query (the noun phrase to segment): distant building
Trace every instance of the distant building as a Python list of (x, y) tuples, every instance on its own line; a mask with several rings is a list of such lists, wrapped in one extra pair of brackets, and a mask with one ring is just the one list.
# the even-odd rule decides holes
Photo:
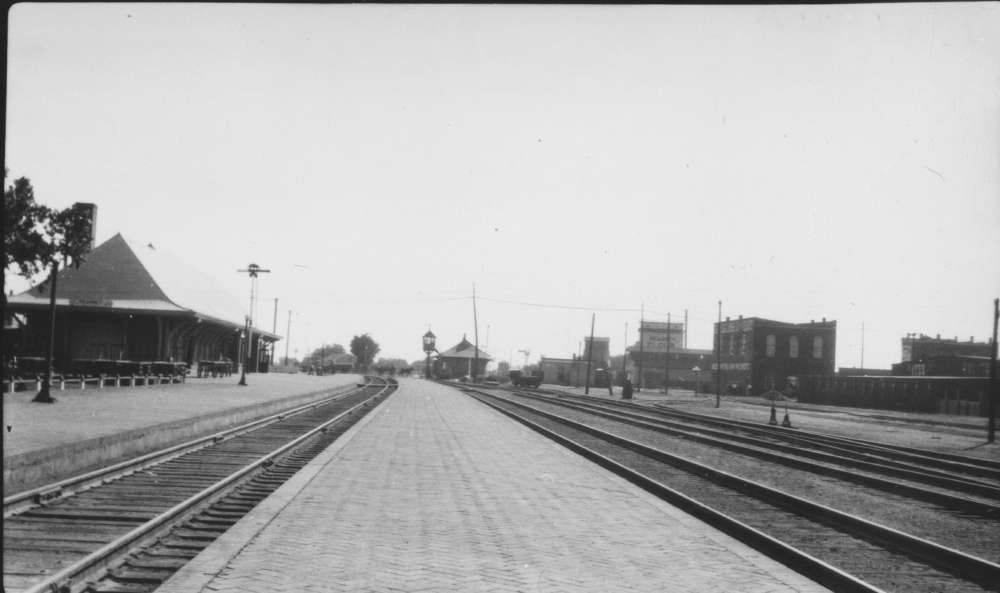
[(933, 338), (923, 334), (912, 334), (901, 339), (901, 362), (892, 365), (892, 374), (898, 376), (941, 376), (964, 377), (988, 377), (992, 344), (988, 342), (975, 342), (971, 336), (968, 342), (960, 342), (957, 337), (953, 339), (941, 339), (940, 335)]
[(671, 386), (695, 389), (697, 384), (707, 383), (711, 378), (711, 366), (714, 360), (712, 350), (684, 348), (685, 325), (681, 322), (672, 322), (642, 321), (640, 325), (640, 341), (627, 348), (629, 376), (635, 386), (656, 389), (662, 388), (669, 368), (669, 381)]
[(890, 376), (892, 373), (891, 369), (878, 369), (870, 368), (848, 367), (839, 367), (837, 371), (837, 376)]
[(712, 360), (712, 369), (720, 372), (724, 390), (737, 393), (760, 394), (772, 389), (782, 391), (797, 390), (799, 376), (834, 376), (836, 342), (836, 321), (827, 321), (803, 323), (790, 323), (754, 317), (740, 318), (714, 324), (714, 344), (718, 349), (721, 326), (721, 370)]
[[(539, 365), (539, 370), (542, 376), (542, 383), (570, 386), (585, 386), (587, 382), (588, 357), (590, 357), (590, 386), (597, 386), (599, 370), (602, 373), (609, 370), (610, 360), (610, 337), (594, 337), (592, 347), (590, 337), (586, 335), (583, 339), (583, 354), (579, 358), (574, 355), (570, 358), (559, 358), (542, 356)], [(591, 358), (591, 349), (593, 353)]]
[[(433, 361), (432, 373), (439, 378), (459, 378), (465, 376), (472, 377), (475, 365), (475, 376), (480, 378), (485, 376), (486, 366), (493, 359), (487, 353), (478, 349), (463, 336), (462, 340), (451, 348), (438, 354)], [(478, 358), (478, 367), (476, 362)]]

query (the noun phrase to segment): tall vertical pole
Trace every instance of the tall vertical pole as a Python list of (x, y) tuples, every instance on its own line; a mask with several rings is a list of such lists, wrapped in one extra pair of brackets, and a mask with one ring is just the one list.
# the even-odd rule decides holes
[(865, 331), (865, 327), (864, 322), (862, 322), (861, 329), (861, 347), (860, 366), (862, 373), (864, 370), (864, 347)]
[(587, 361), (587, 373), (585, 379), (585, 394), (589, 394), (590, 378), (593, 353), (593, 345), (594, 331), (595, 313), (592, 313), (592, 322), (589, 346), (587, 349), (588, 354)]
[(997, 337), (998, 331), (998, 319), (1000, 319), (1000, 299), (994, 298), (994, 305), (993, 336), (992, 338), (990, 374), (990, 388), (988, 422), (988, 442), (992, 444), (995, 440), (996, 422), (996, 410), (998, 395), (997, 367), (998, 351)]
[(640, 353), (638, 367), (638, 376), (636, 382), (636, 391), (641, 391), (643, 380), (643, 370), (644, 348), (644, 303), (642, 303), (640, 313), (640, 326), (639, 331), (640, 349)]
[(57, 400), (51, 396), (51, 385), (53, 373), (54, 344), (55, 338), (56, 310), (56, 293), (58, 269), (59, 265), (57, 261), (53, 261), (50, 276), (50, 302), (49, 306), (50, 318), (49, 337), (46, 358), (45, 374), (41, 388), (32, 401), (42, 403), (53, 403)]
[[(276, 334), (276, 329), (278, 309), (278, 298), (274, 298), (274, 314), (273, 319), (272, 334)], [(270, 355), (270, 365), (273, 366), (274, 364), (274, 357), (275, 351), (274, 345), (272, 345)]]
[(628, 343), (628, 324), (626, 321), (625, 326), (625, 335), (623, 343), (625, 345), (623, 353), (623, 368), (622, 381), (623, 387), (625, 381), (627, 378), (627, 370), (628, 348), (627, 341)]
[(721, 299), (718, 303), (718, 317), (716, 341), (716, 382), (717, 386), (716, 393), (716, 402), (715, 407), (720, 408), (721, 389), (722, 391), (721, 382), (722, 371), (721, 364), (722, 332)]
[(287, 365), (289, 356), (290, 332), (290, 327), (292, 314), (292, 310), (288, 310), (288, 316), (286, 330), (286, 334), (285, 365)]
[(668, 395), (669, 379), (669, 365), (671, 333), (671, 315), (668, 311), (667, 330), (667, 336), (666, 353), (664, 371), (665, 371), (664, 386), (664, 392), (665, 396)]
[(682, 348), (686, 350), (688, 346), (688, 311), (686, 308), (684, 311), (684, 320), (683, 337)]
[(474, 349), (474, 367), (471, 371), (471, 375), (472, 383), (476, 383), (476, 377), (478, 370), (478, 364), (479, 360), (478, 351), (479, 353), (478, 344), (478, 319), (476, 307), (476, 301), (475, 284), (473, 284), (473, 291), (472, 295), (474, 314), (474, 336), (475, 342)]

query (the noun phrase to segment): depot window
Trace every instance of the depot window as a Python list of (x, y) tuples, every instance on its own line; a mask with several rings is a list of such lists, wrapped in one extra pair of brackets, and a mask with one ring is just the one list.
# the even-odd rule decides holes
[(799, 354), (799, 344), (797, 336), (791, 336), (789, 339), (789, 354), (790, 358), (798, 358)]
[(774, 335), (767, 335), (766, 340), (766, 357), (774, 357), (776, 348), (776, 339)]
[(823, 357), (823, 338), (820, 336), (815, 336), (813, 340), (813, 356), (818, 359)]

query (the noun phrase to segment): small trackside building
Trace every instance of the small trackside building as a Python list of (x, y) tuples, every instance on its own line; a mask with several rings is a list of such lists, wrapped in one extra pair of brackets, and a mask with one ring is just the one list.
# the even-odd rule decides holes
[(474, 365), (479, 364), (475, 368), (475, 377), (482, 378), (486, 376), (486, 368), (489, 362), (493, 360), (488, 354), (477, 348), (463, 335), (462, 340), (451, 348), (438, 354), (433, 361), (433, 367), (432, 371), (435, 377), (445, 379), (467, 376), (471, 378), (473, 375)]

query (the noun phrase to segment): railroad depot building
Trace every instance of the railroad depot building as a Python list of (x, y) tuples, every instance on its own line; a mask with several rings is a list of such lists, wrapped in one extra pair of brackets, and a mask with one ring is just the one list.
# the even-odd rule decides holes
[(465, 376), (472, 377), (474, 368), (476, 377), (485, 377), (487, 364), (493, 360), (488, 354), (477, 348), (463, 335), (462, 340), (451, 348), (436, 355), (433, 360), (432, 372), (435, 377), (444, 379), (451, 378), (459, 378)]
[[(727, 392), (757, 395), (773, 389), (785, 392), (797, 392), (800, 376), (833, 376), (835, 371), (836, 321), (828, 321), (824, 318), (821, 322), (793, 323), (770, 320), (756, 317), (740, 318), (714, 324), (714, 346), (718, 348), (721, 335), (720, 370), (723, 387)], [(719, 369), (713, 360), (712, 370)]]
[[(139, 247), (117, 234), (92, 250), (81, 267), (61, 269), (57, 277), (54, 352), (54, 368), (67, 373), (80, 363), (99, 361), (149, 361), (184, 362), (195, 374), (202, 362), (242, 361), (245, 307), (208, 277), (149, 245)], [(20, 294), (9, 297), (4, 321), (3, 344), (5, 363), (14, 369), (44, 360), (50, 323), (49, 310), (50, 288), (47, 282), (42, 289), (37, 285)], [(266, 371), (271, 349), (280, 336), (254, 328), (252, 332), (250, 371)]]

